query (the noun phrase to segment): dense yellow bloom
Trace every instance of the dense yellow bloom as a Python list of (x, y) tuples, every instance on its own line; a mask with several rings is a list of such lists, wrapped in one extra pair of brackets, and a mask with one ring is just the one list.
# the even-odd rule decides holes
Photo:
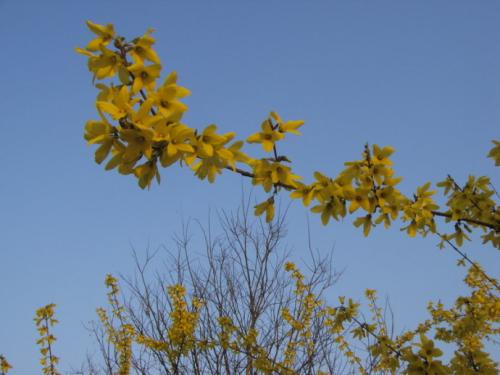
[(196, 344), (196, 340), (195, 333), (198, 322), (199, 314), (199, 309), (201, 305), (200, 301), (194, 299), (190, 310), (186, 300), (186, 291), (183, 285), (177, 284), (167, 287), (168, 294), (172, 304), (172, 309), (170, 313), (171, 324), (167, 333), (171, 346), (169, 355), (171, 359), (177, 360), (180, 356), (186, 355), (193, 349)]

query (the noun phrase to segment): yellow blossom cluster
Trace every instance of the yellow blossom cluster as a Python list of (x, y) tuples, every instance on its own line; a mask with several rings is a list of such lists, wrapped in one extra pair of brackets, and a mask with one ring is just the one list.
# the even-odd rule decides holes
[(487, 375), (492, 375), (498, 373), (497, 365), (484, 350), (484, 340), (491, 340), (500, 333), (500, 298), (495, 284), (485, 276), (479, 265), (475, 264), (475, 266), (470, 268), (464, 282), (471, 288), (472, 292), (469, 296), (459, 297), (451, 308), (445, 309), (442, 303), (429, 304), (428, 308), (432, 318), (432, 324), (436, 331), (436, 338), (446, 343), (453, 343), (458, 347), (449, 365), (455, 373), (466, 374), (480, 373)]
[[(113, 345), (118, 357), (118, 375), (130, 375), (132, 360), (132, 345), (136, 334), (133, 325), (129, 323), (125, 310), (118, 298), (120, 291), (118, 284), (118, 280), (109, 273), (105, 279), (105, 284), (109, 291), (107, 294), (108, 298), (108, 303), (111, 310), (109, 315), (104, 308), (97, 308), (97, 314), (106, 332), (108, 342)], [(115, 328), (115, 321), (117, 326)]]
[(207, 349), (207, 342), (198, 342), (196, 335), (196, 330), (198, 323), (200, 309), (204, 303), (199, 299), (193, 297), (190, 307), (186, 299), (186, 292), (185, 287), (180, 284), (175, 284), (167, 288), (167, 292), (169, 297), (171, 306), (170, 319), (170, 325), (165, 334), (165, 340), (160, 340), (141, 334), (138, 335), (136, 341), (145, 347), (160, 352), (165, 353), (172, 367), (176, 368), (181, 358), (188, 355), (193, 350), (199, 347), (203, 349)]
[[(346, 306), (344, 297), (340, 297), (340, 306), (335, 308), (327, 307), (322, 311), (328, 318), (326, 322), (332, 333), (337, 335), (339, 347), (352, 362), (358, 364), (359, 373), (366, 373), (358, 354), (351, 350), (351, 342), (367, 342), (366, 346), (372, 357), (372, 370), (382, 372), (395, 373), (404, 367), (404, 374), (412, 375), (479, 374), (493, 375), (498, 373), (498, 366), (484, 349), (484, 342), (493, 340), (500, 332), (500, 299), (498, 295), (499, 290), (495, 281), (486, 276), (479, 265), (475, 264), (469, 268), (465, 283), (471, 290), (470, 296), (458, 297), (451, 308), (446, 309), (441, 302), (430, 303), (428, 308), (431, 318), (422, 323), (414, 330), (405, 331), (394, 337), (390, 337), (386, 327), (386, 322), (376, 302), (376, 291), (368, 289), (365, 293), (372, 316), (372, 322), (366, 322), (358, 309), (358, 305), (350, 300)], [(447, 365), (439, 358), (443, 353), (427, 335), (432, 332), (436, 340), (448, 345), (453, 344), (456, 349)], [(419, 337), (420, 341), (414, 342), (414, 337)], [(371, 344), (368, 339), (375, 339)], [(350, 323), (354, 328), (348, 329)], [(350, 341), (347, 332), (352, 336)]]
[(40, 347), (40, 352), (42, 356), (40, 360), (40, 363), (42, 367), (42, 372), (46, 375), (59, 375), (56, 366), (60, 359), (53, 354), (53, 345), (56, 340), (55, 336), (50, 332), (50, 328), (59, 322), (54, 318), (55, 304), (49, 304), (36, 310), (36, 314), (34, 320), (40, 337), (36, 342)]
[(470, 175), (463, 187), (459, 185), (451, 176), (436, 185), (444, 189), (444, 194), (448, 199), (446, 205), (448, 210), (444, 213), (447, 222), (454, 222), (455, 231), (451, 234), (443, 235), (443, 240), (453, 240), (458, 246), (462, 245), (464, 239), (470, 240), (467, 234), (472, 232), (472, 228), (481, 228), (483, 232), (482, 238), (484, 244), (490, 242), (496, 248), (500, 248), (500, 230), (499, 226), (500, 218), (500, 210), (493, 199), (495, 192), (488, 177), (477, 177)]
[(305, 277), (292, 262), (285, 263), (285, 270), (290, 273), (291, 278), (295, 281), (295, 286), (294, 293), (296, 296), (296, 301), (294, 305), (294, 312), (287, 308), (283, 308), (281, 312), (281, 317), (289, 324), (290, 329), (287, 333), (288, 340), (282, 365), (291, 368), (295, 365), (297, 350), (302, 350), (309, 355), (313, 353), (315, 348), (315, 344), (311, 329), (313, 321), (321, 311), (321, 303), (311, 289), (311, 285), (304, 282)]
[(167, 335), (171, 346), (174, 348), (176, 356), (180, 356), (185, 355), (194, 348), (196, 342), (195, 335), (195, 331), (197, 324), (199, 315), (199, 311), (203, 302), (196, 298), (193, 298), (191, 304), (191, 310), (186, 301), (186, 291), (183, 285), (177, 284), (168, 287), (168, 292), (172, 305), (172, 310), (170, 314), (171, 324), (168, 330)]

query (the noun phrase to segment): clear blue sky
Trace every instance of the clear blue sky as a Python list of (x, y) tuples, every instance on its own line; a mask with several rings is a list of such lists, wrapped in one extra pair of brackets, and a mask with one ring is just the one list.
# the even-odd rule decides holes
[[(233, 175), (225, 175), (214, 185), (196, 180), (188, 170), (175, 168), (164, 172), (162, 185), (142, 192), (132, 178), (106, 172), (93, 162), (93, 148), (85, 146), (81, 131), (86, 120), (96, 118), (93, 89), (85, 58), (73, 52), (75, 46), (84, 46), (91, 36), (84, 24), (88, 18), (98, 23), (114, 23), (118, 31), (129, 38), (140, 35), (149, 27), (156, 28), (157, 49), (167, 70), (178, 70), (181, 83), (192, 90), (186, 122), (199, 128), (215, 121), (223, 131), (235, 130), (242, 139), (255, 131), (270, 110), (276, 110), (285, 118), (306, 120), (302, 137), (288, 139), (283, 150), (294, 161), (297, 172), (309, 180), (314, 168), (333, 175), (340, 170), (344, 161), (358, 158), (366, 141), (396, 147), (395, 168), (404, 178), (401, 188), (407, 193), (427, 181), (438, 181), (449, 173), (462, 181), (469, 173), (490, 175), (499, 187), (498, 173), (486, 156), (493, 138), (499, 139), (500, 105), (500, 1), (276, 1), (26, 1), (0, 0), (1, 74), (0, 105), (2, 135), (0, 201), (0, 349), (15, 367), (13, 374), (24, 375), (39, 372), (33, 315), (36, 308), (50, 302), (56, 302), (58, 319), (56, 352), (62, 359), (61, 370), (79, 365), (91, 343), (82, 325), (95, 317), (95, 308), (105, 303), (104, 277), (107, 272), (129, 274), (133, 271), (130, 250), (171, 244), (170, 238), (180, 227), (180, 215), (205, 220), (210, 209), (230, 209), (238, 204), (242, 187), (249, 190), (250, 182)], [(454, 268), (455, 257), (451, 251), (439, 252), (435, 239), (409, 239), (395, 227), (388, 231), (381, 229), (365, 240), (349, 221), (322, 227), (317, 216), (310, 217), (314, 245), (327, 251), (334, 245), (336, 268), (347, 270), (330, 297), (345, 294), (359, 297), (365, 287), (378, 289), (381, 297), (390, 296), (399, 328), (412, 327), (425, 317), (426, 302), (432, 298), (451, 302), (460, 290), (464, 271)], [(298, 201), (289, 210), (290, 235), (288, 241), (298, 259), (304, 255), (306, 212)], [(494, 251), (475, 242), (464, 247), (471, 256), (484, 262), (490, 272), (499, 277), (499, 263)]]

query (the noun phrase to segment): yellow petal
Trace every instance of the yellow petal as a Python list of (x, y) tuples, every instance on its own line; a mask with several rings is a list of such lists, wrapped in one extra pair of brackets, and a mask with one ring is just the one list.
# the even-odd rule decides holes
[(100, 164), (101, 162), (105, 160), (109, 153), (111, 149), (113, 143), (111, 139), (110, 141), (104, 143), (96, 150), (95, 155), (95, 159), (96, 163)]
[(113, 119), (118, 120), (126, 116), (126, 112), (111, 103), (102, 101), (97, 101), (96, 104), (98, 109), (109, 114), (110, 114)]

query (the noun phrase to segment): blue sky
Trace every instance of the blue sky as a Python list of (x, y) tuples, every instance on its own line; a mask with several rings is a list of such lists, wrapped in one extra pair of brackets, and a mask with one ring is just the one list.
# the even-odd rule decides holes
[[(82, 324), (95, 318), (95, 308), (105, 303), (104, 277), (107, 272), (129, 274), (133, 272), (131, 248), (171, 246), (171, 236), (180, 229), (180, 217), (206, 220), (209, 210), (232, 209), (240, 202), (242, 188), (250, 192), (249, 181), (227, 173), (212, 186), (193, 177), (189, 170), (174, 168), (164, 171), (162, 184), (142, 192), (132, 178), (105, 171), (93, 162), (93, 151), (82, 139), (84, 122), (95, 117), (94, 90), (84, 57), (73, 52), (75, 46), (84, 46), (91, 36), (84, 24), (88, 18), (98, 23), (114, 23), (118, 32), (130, 38), (140, 35), (149, 27), (154, 27), (158, 51), (166, 71), (177, 70), (181, 84), (192, 90), (185, 122), (199, 128), (215, 122), (222, 131), (235, 131), (242, 139), (255, 132), (270, 110), (277, 110), (285, 119), (304, 119), (303, 136), (288, 139), (281, 150), (293, 160), (297, 172), (308, 180), (316, 169), (334, 176), (346, 161), (358, 158), (365, 142), (396, 147), (395, 168), (404, 178), (400, 188), (407, 194), (426, 181), (439, 181), (449, 173), (461, 181), (469, 174), (492, 176), (498, 188), (500, 180), (492, 162), (485, 157), (494, 138), (498, 139), (500, 87), (500, 3), (496, 1), (160, 1), (0, 1), (0, 33), (2, 40), (0, 107), (3, 144), (0, 153), (3, 162), (0, 189), (0, 349), (14, 365), (13, 374), (37, 373), (39, 357), (32, 318), (37, 307), (53, 302), (59, 305), (56, 352), (62, 359), (62, 371), (78, 365), (92, 344)], [(310, 217), (314, 246), (327, 252), (334, 246), (336, 267), (346, 272), (331, 294), (332, 301), (339, 293), (359, 297), (367, 286), (390, 298), (399, 328), (412, 327), (424, 318), (426, 302), (434, 298), (449, 302), (461, 291), (463, 271), (454, 267), (456, 256), (450, 251), (438, 251), (435, 238), (409, 239), (395, 227), (387, 231), (378, 228), (367, 240), (347, 221), (322, 227), (316, 215)], [(290, 235), (287, 240), (297, 259), (305, 258), (307, 211), (296, 201), (289, 211)], [(498, 277), (500, 273), (494, 251), (475, 242), (465, 245), (465, 250)], [(260, 152), (258, 146), (247, 146), (250, 152)]]

